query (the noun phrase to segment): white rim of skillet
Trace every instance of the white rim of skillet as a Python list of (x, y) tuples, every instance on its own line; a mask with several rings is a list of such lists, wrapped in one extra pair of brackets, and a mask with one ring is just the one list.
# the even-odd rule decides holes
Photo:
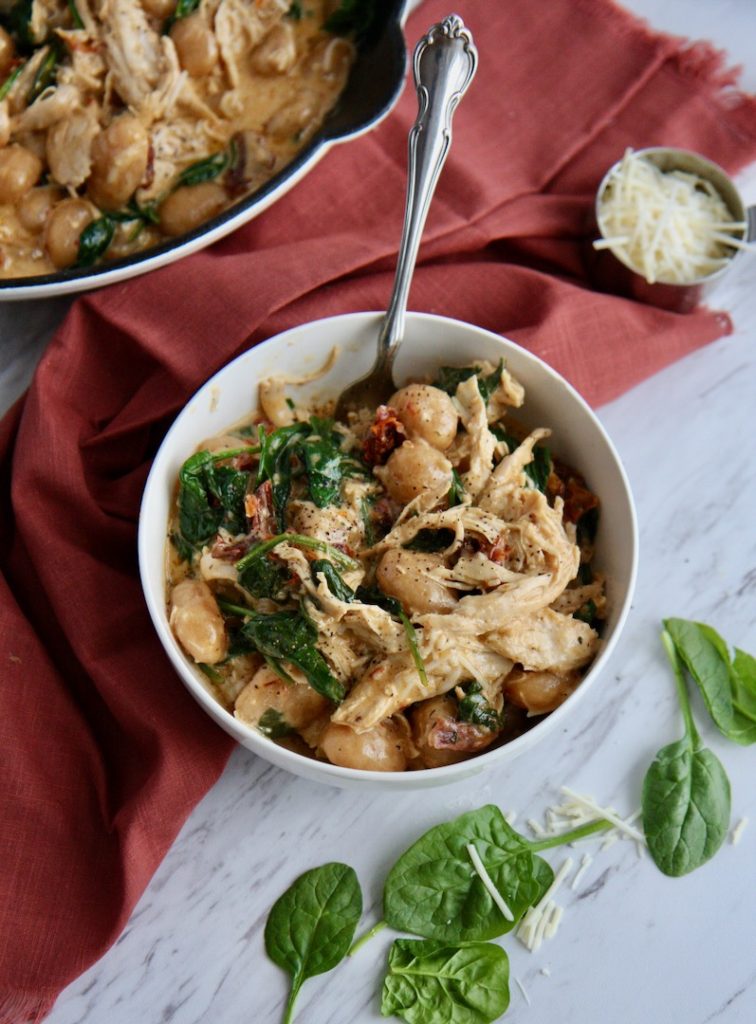
[[(212, 244), (258, 216), (296, 185), (334, 146), (351, 141), (373, 130), (391, 113), (400, 98), (406, 79), (407, 56), (406, 41), (402, 40), (404, 51), (404, 69), (386, 101), (371, 118), (351, 131), (345, 131), (331, 138), (318, 132), (303, 151), (277, 173), (284, 178), (277, 184), (266, 184), (250, 196), (244, 197), (210, 220), (215, 225), (206, 230), (202, 225), (186, 235), (185, 241), (164, 240), (140, 253), (113, 262), (110, 270), (108, 264), (82, 269), (77, 273), (65, 270), (39, 276), (37, 284), (34, 277), (0, 280), (0, 302), (68, 295), (117, 283), (162, 267), (194, 253)], [(394, 24), (401, 34), (408, 15), (407, 0), (398, 0)], [(387, 23), (385, 31), (391, 31), (392, 17)], [(243, 204), (241, 209), (235, 209), (238, 203)], [(13, 280), (24, 281), (16, 286)]]
[[(149, 578), (150, 536), (143, 513), (153, 490), (163, 483), (154, 471), (158, 455), (193, 405), (211, 393), (219, 376), (244, 360), (250, 350), (246, 350), (221, 368), (188, 399), (161, 443), (146, 482), (141, 503), (138, 532), (138, 560), (143, 592), (151, 619), (161, 645), (187, 689), (214, 721), (243, 746), (257, 754), (257, 744), (261, 746), (260, 757), (270, 760), (261, 750), (269, 744), (276, 748), (276, 766), (285, 767), (284, 762), (292, 762), (291, 772), (299, 774), (294, 766), (312, 760), (280, 746), (237, 719), (220, 705), (204, 687), (177, 644), (170, 650), (163, 644), (162, 633), (165, 628), (165, 604), (160, 605), (144, 582)], [(325, 784), (328, 778), (400, 785), (402, 781), (412, 790), (414, 780), (443, 783), (447, 776), (454, 776), (458, 781), (479, 773), (505, 746), (514, 758), (528, 749), (548, 731), (553, 731), (591, 687), (584, 687), (584, 680), (562, 705), (544, 717), (525, 733), (508, 743), (456, 764), (434, 768), (386, 772), (346, 768), (318, 760), (311, 762)], [(627, 620), (635, 590), (638, 566), (638, 529), (636, 511), (627, 475), (616, 448), (597, 416), (575, 388), (545, 362), (510, 339), (461, 320), (428, 313), (407, 312), (408, 323), (415, 319), (454, 325), (467, 331), (472, 330), (498, 342), (513, 346), (571, 394), (593, 421), (615, 461), (630, 512), (631, 526), (632, 559), (626, 594), (611, 637), (605, 643), (589, 671), (592, 681), (599, 675), (612, 653)], [(356, 312), (311, 321), (275, 335), (253, 347), (258, 348), (271, 342), (286, 339), (312, 324), (326, 324), (330, 321), (373, 318), (380, 314), (373, 312)], [(243, 741), (250, 738), (255, 742), (253, 747)]]

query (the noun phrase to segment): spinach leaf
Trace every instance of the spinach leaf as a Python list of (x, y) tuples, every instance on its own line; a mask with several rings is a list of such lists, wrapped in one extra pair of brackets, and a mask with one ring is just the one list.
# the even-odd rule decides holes
[(394, 942), (389, 953), (388, 970), (382, 991), (381, 1012), (383, 1016), (396, 1015), (413, 1024), (490, 1024), (505, 1012), (509, 1003), (509, 967), (507, 955), (502, 948), (491, 943), (475, 943), (462, 947), (438, 941), (401, 939)]
[(286, 16), (293, 20), (297, 21), (301, 20), (303, 13), (303, 9), (300, 0), (292, 0)]
[[(536, 488), (546, 494), (547, 483), (552, 470), (552, 456), (549, 448), (537, 445), (533, 450), (533, 460), (524, 467), (524, 472)], [(496, 426), (491, 429), (497, 439), (506, 443), (510, 454), (522, 443), (513, 435), (500, 426)]]
[(287, 595), (287, 585), (290, 578), (290, 574), (285, 565), (268, 555), (250, 562), (238, 575), (238, 580), (241, 586), (256, 598), (265, 598), (275, 600), (284, 600)]
[(474, 375), (478, 375), (478, 382), (479, 390), (484, 402), (487, 403), (496, 389), (499, 385), (504, 366), (504, 360), (501, 358), (496, 368), (490, 375), (482, 376), (482, 368), (476, 365), (471, 367), (457, 367), (443, 366), (439, 369), (437, 378), (434, 382), (434, 386), (439, 388), (454, 396), (459, 385)]
[(240, 630), (241, 637), (248, 642), (263, 656), (293, 664), (303, 672), (314, 690), (334, 703), (338, 703), (344, 698), (345, 692), (343, 685), (332, 675), (325, 660), (316, 647), (317, 629), (301, 612), (283, 611), (270, 614), (251, 613), (246, 619)]
[(323, 27), (327, 31), (337, 35), (353, 35), (359, 44), (369, 35), (375, 23), (379, 5), (378, 0), (341, 0), (341, 4), (326, 20)]
[(320, 509), (339, 502), (341, 483), (346, 478), (367, 473), (365, 466), (351, 455), (341, 450), (342, 437), (338, 432), (333, 430), (333, 421), (312, 416), (310, 420), (312, 433), (301, 442), (298, 453), (304, 463), (307, 475), (309, 495), (312, 500)]
[(449, 395), (454, 396), (459, 385), (474, 375), (481, 372), (480, 366), (464, 367), (441, 366), (439, 370), (436, 378), (433, 383), (435, 387), (445, 391)]
[(268, 435), (262, 427), (259, 434), (260, 448), (260, 459), (255, 487), (258, 487), (267, 480), (271, 480), (273, 506), (279, 530), (285, 530), (285, 512), (291, 489), (292, 471), (291, 460), (295, 452), (297, 444), (303, 435), (309, 431), (308, 424), (297, 423), (277, 429)]
[(593, 599), (589, 599), (586, 603), (581, 606), (578, 610), (573, 613), (573, 617), (590, 625), (592, 625), (596, 618), (597, 612), (597, 607)]
[(77, 29), (84, 29), (84, 23), (78, 10), (76, 5), (75, 0), (67, 0), (67, 5), (71, 14), (74, 28)]
[(305, 535), (293, 533), (282, 533), (262, 542), (249, 550), (243, 558), (236, 563), (237, 571), (242, 572), (254, 561), (265, 556), (279, 544), (286, 543), (323, 552), (328, 555), (331, 560), (337, 567), (349, 570), (361, 568), (361, 563), (324, 541)]
[(185, 168), (177, 177), (177, 186), (192, 186), (213, 180), (219, 176), (229, 165), (230, 160), (228, 151), (224, 150), (194, 163)]
[(756, 659), (741, 649), (735, 648), (735, 655), (731, 665), (733, 688), (733, 706), (740, 715), (747, 717), (756, 723)]
[(692, 717), (687, 691), (675, 645), (669, 633), (665, 629), (662, 639), (672, 666), (685, 725), (684, 738), (661, 749), (644, 778), (642, 801), (643, 824), (650, 854), (661, 871), (675, 877), (691, 872), (711, 858), (722, 844), (726, 836), (730, 817), (730, 784), (722, 765), (712, 752), (703, 747)]
[(322, 573), (325, 577), (328, 588), (333, 596), (342, 601), (349, 603), (353, 601), (356, 593), (347, 585), (331, 562), (323, 559), (318, 559), (311, 562), (310, 566), (312, 578), (316, 585), (318, 584), (317, 574)]
[(384, 594), (379, 588), (361, 585), (357, 588), (356, 595), (356, 599), (363, 604), (371, 604), (376, 605), (386, 611), (390, 614), (398, 618), (401, 613), (401, 605), (397, 599)]
[(408, 644), (414, 664), (422, 685), (428, 687), (428, 679), (424, 663), (420, 652), (415, 629), (409, 618), (401, 607), (398, 614), (403, 626)]
[(189, 457), (183, 465), (179, 473), (178, 518), (180, 543), (179, 552), (206, 543), (223, 527), (234, 533), (244, 532), (245, 524), (244, 499), (250, 475), (244, 471), (216, 464), (242, 453), (256, 452), (257, 449), (241, 448), (220, 452), (200, 451)]
[(287, 735), (293, 731), (292, 728), (284, 718), (280, 711), (273, 708), (267, 708), (262, 715), (257, 723), (257, 729), (265, 735), (272, 739), (277, 739)]
[(433, 553), (441, 551), (447, 548), (453, 541), (455, 536), (454, 531), (446, 528), (442, 528), (437, 530), (429, 529), (420, 530), (411, 541), (403, 545), (405, 549), (426, 553)]
[[(756, 742), (756, 716), (753, 709), (743, 702), (738, 683), (738, 675), (731, 663), (730, 654), (726, 643), (714, 629), (704, 624), (677, 618), (671, 618), (664, 621), (664, 625), (674, 644), (676, 650), (698, 687), (708, 710), (717, 728), (729, 739), (742, 745), (748, 745)], [(740, 665), (744, 664), (743, 657), (749, 657), (741, 652)]]
[(297, 879), (273, 906), (267, 920), (264, 934), (266, 951), (271, 960), (291, 976), (291, 988), (284, 1017), (284, 1024), (291, 1024), (296, 997), (304, 981), (334, 968), (343, 960), (349, 948), (362, 911), (362, 897), (356, 874), (352, 868), (344, 864), (331, 862), (306, 872)]
[(452, 469), (452, 483), (447, 498), (448, 504), (450, 508), (463, 503), (465, 493), (462, 482), (456, 469)]
[(78, 249), (78, 257), (74, 265), (75, 268), (84, 268), (92, 266), (104, 255), (111, 243), (115, 232), (115, 226), (113, 220), (108, 215), (103, 215), (86, 226), (79, 236)]
[(23, 52), (31, 52), (38, 44), (32, 35), (31, 26), (33, 0), (18, 0), (11, 8), (7, 16), (7, 24), (10, 32), (15, 38), (17, 48)]
[(7, 97), (21, 73), (26, 63), (21, 63), (11, 71), (0, 87), (0, 102)]
[[(497, 806), (487, 805), (429, 830), (401, 856), (388, 875), (384, 891), (384, 919), (395, 929), (454, 944), (488, 940), (511, 930), (529, 907), (537, 903), (553, 880), (553, 873), (547, 862), (535, 854), (532, 844), (509, 826)], [(467, 845), (473, 842), (491, 879), (512, 912), (514, 920), (510, 922), (494, 902), (477, 873), (472, 870)]]
[(464, 697), (458, 701), (459, 717), (462, 721), (477, 725), (492, 731), (497, 731), (501, 728), (502, 716), (493, 708), (484, 695), (481, 684), (476, 681), (464, 685)]
[(49, 44), (48, 51), (44, 58), (39, 65), (36, 72), (27, 97), (27, 105), (31, 105), (42, 93), (49, 86), (54, 82), (57, 74), (57, 67), (60, 62), (62, 54), (62, 44), (56, 39)]

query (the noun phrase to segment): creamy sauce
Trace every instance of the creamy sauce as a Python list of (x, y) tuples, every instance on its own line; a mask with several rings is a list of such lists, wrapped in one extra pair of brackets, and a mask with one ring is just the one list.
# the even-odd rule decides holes
[[(192, 15), (210, 41), (215, 57), (211, 70), (198, 74), (175, 34), (160, 34), (165, 21), (150, 17), (146, 21), (161, 77), (154, 88), (140, 96), (119, 94), (118, 53), (108, 34), (118, 28), (126, 52), (141, 53), (145, 14), (153, 5), (135, 3), (124, 13), (122, 0), (78, 5), (90, 31), (74, 31), (66, 3), (61, 4), (50, 24), (62, 28), (64, 44), (56, 81), (41, 96), (42, 101), (73, 83), (79, 91), (63, 116), (97, 107), (97, 121), (90, 139), (71, 137), (72, 160), (78, 147), (91, 147), (90, 167), (107, 128), (125, 114), (134, 116), (146, 132), (144, 169), (129, 200), (105, 207), (93, 190), (91, 173), (81, 182), (64, 181), (46, 216), (31, 224), (23, 205), (56, 181), (50, 166), (51, 132), (61, 130), (58, 117), (43, 129), (27, 131), (22, 120), (41, 98), (27, 105), (30, 75), (26, 73), (34, 54), (0, 105), (0, 201), (0, 279), (45, 274), (82, 262), (76, 239), (70, 258), (51, 242), (51, 219), (60, 203), (76, 198), (90, 203), (89, 222), (114, 212), (112, 240), (95, 261), (124, 257), (191, 230), (261, 186), (291, 161), (317, 130), (345, 87), (356, 49), (350, 40), (327, 33), (322, 27), (335, 4), (326, 0), (304, 0), (291, 17), (283, 0), (204, 0)], [(3, 162), (12, 146), (36, 155), (41, 166), (21, 196), (5, 191)], [(103, 61), (96, 91), (83, 86), (76, 65), (76, 54), (85, 44)], [(226, 166), (206, 183), (184, 185), (180, 174), (215, 154)], [(122, 212), (134, 201), (152, 217), (125, 221)], [(132, 38), (120, 23), (135, 10), (142, 20)], [(237, 17), (231, 36), (220, 22), (224, 10)], [(201, 216), (193, 199), (203, 193), (207, 204)], [(132, 93), (128, 77), (121, 86), (122, 94)], [(9, 73), (0, 67), (0, 83)], [(3, 118), (11, 128), (3, 135)]]

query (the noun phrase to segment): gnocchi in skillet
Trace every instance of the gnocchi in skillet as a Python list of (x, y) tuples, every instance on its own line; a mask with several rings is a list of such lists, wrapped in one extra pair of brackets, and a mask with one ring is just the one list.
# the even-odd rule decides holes
[(204, 672), (217, 699), (247, 725), (303, 754), (349, 768), (386, 771), (443, 767), (513, 739), (568, 698), (595, 657), (606, 607), (604, 581), (592, 568), (593, 541), (598, 519), (598, 499), (577, 472), (551, 456), (548, 428), (522, 432), (512, 414), (524, 401), (524, 390), (503, 366), (483, 362), (473, 367), (442, 367), (433, 383), (409, 383), (376, 410), (362, 410), (344, 423), (296, 405), (296, 389), (275, 378), (261, 383), (259, 412), (205, 444), (182, 464), (170, 526), (167, 595), (171, 628), (187, 656)]
[(22, 0), (0, 3), (0, 278), (37, 275), (131, 255), (167, 239), (190, 232), (270, 179), (307, 144), (343, 91), (355, 56), (355, 37), (361, 6), (338, 0)]

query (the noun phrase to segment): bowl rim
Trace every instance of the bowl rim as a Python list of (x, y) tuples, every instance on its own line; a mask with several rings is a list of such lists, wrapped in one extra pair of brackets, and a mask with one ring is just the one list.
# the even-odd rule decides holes
[[(598, 655), (578, 687), (557, 709), (542, 717), (525, 733), (506, 743), (461, 762), (441, 767), (387, 772), (348, 768), (309, 758), (281, 746), (234, 717), (207, 690), (170, 631), (165, 613), (165, 598), (155, 594), (149, 584), (149, 564), (153, 557), (154, 533), (158, 528), (165, 539), (165, 524), (149, 524), (147, 514), (153, 493), (165, 482), (160, 465), (192, 407), (206, 395), (217, 394), (218, 378), (228, 373), (248, 357), (251, 351), (272, 344), (284, 344), (300, 333), (338, 322), (362, 323), (370, 319), (377, 321), (384, 315), (378, 312), (352, 312), (318, 319), (287, 329), (245, 350), (223, 365), (194, 392), (182, 407), (164, 437), (156, 453), (146, 481), (139, 513), (138, 534), (138, 559), (141, 585), (152, 623), (162, 647), (184, 685), (208, 714), (238, 742), (257, 755), (296, 774), (332, 784), (360, 782), (418, 788), (423, 784), (451, 782), (493, 767), (505, 750), (513, 760), (558, 726), (585, 695), (608, 661), (624, 629), (636, 587), (638, 567), (638, 532), (637, 515), (628, 477), (616, 448), (600, 420), (577, 390), (547, 363), (509, 338), (462, 320), (424, 312), (407, 312), (407, 329), (414, 322), (439, 323), (484, 336), (505, 348), (511, 346), (559, 385), (580, 405), (601, 437), (615, 464), (629, 518), (630, 571), (623, 600), (610, 636), (604, 640)], [(172, 638), (171, 647), (163, 640), (166, 633)], [(267, 752), (275, 749), (275, 760)]]
[(301, 180), (335, 145), (358, 138), (377, 127), (395, 107), (405, 85), (408, 55), (403, 30), (409, 0), (389, 0), (390, 6), (382, 33), (391, 40), (402, 69), (382, 103), (355, 124), (335, 130), (330, 122), (336, 107), (327, 115), (321, 127), (298, 154), (265, 183), (191, 231), (171, 239), (167, 239), (136, 253), (87, 268), (68, 268), (45, 274), (0, 279), (0, 302), (66, 295), (119, 282), (162, 267), (212, 244), (263, 212)]

